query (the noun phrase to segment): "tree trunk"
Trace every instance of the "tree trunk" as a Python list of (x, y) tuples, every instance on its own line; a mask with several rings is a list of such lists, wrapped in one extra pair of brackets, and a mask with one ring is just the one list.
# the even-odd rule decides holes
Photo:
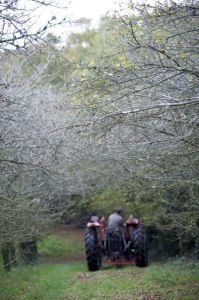
[(10, 271), (11, 267), (12, 266), (16, 265), (16, 261), (15, 248), (13, 244), (11, 243), (7, 243), (3, 246), (2, 250), (3, 266), (4, 270), (6, 271)]
[(37, 261), (38, 257), (38, 253), (37, 248), (36, 241), (32, 240), (34, 241), (30, 241), (22, 242), (20, 243), (21, 253), (21, 255), (23, 259), (26, 263), (27, 264), (31, 264)]

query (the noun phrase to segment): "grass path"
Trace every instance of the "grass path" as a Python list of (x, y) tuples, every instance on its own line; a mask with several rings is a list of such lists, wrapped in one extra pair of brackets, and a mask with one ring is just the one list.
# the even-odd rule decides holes
[(104, 264), (102, 269), (97, 272), (88, 272), (84, 258), (83, 232), (80, 230), (69, 229), (65, 227), (59, 227), (46, 239), (40, 243), (39, 247), (41, 255), (41, 263), (31, 267), (23, 266), (15, 268), (9, 273), (0, 272), (0, 299), (3, 300), (37, 300), (135, 300), (151, 300), (155, 299), (170, 300), (195, 300), (199, 299), (199, 263), (182, 259), (174, 260), (163, 263), (153, 262), (146, 268), (138, 268), (133, 265), (120, 268)]
[(84, 233), (83, 229), (80, 229), (65, 225), (58, 225), (45, 240), (39, 242), (39, 251), (41, 255), (42, 261), (47, 263), (56, 262), (61, 263), (80, 261), (85, 261), (84, 246)]

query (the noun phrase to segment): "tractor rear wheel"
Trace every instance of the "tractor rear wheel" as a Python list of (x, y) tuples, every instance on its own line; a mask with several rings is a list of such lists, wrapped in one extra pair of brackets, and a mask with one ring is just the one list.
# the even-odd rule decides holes
[(148, 264), (148, 256), (147, 241), (147, 237), (144, 228), (145, 227), (141, 224), (139, 224), (137, 228), (133, 228), (132, 232), (131, 233), (131, 239), (135, 253), (135, 258), (136, 266), (141, 267), (146, 267)]
[(86, 256), (88, 268), (89, 271), (98, 271), (101, 266), (101, 260), (100, 247), (98, 242), (97, 233), (95, 228), (86, 228), (85, 233), (85, 237), (84, 235), (85, 240), (85, 244)]

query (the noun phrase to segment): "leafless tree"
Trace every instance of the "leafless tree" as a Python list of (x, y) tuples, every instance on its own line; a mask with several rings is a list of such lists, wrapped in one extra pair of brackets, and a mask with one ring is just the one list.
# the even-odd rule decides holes
[(78, 126), (74, 126), (79, 118), (73, 110), (61, 110), (60, 106), (66, 95), (56, 90), (46, 82), (46, 64), (37, 66), (30, 76), (22, 72), (26, 64), (26, 58), (11, 62), (11, 58), (7, 59), (7, 55), (3, 55), (1, 74), (1, 82), (0, 93), (1, 97), (0, 116), (0, 150), (0, 189), (1, 235), (0, 244), (4, 245), (11, 241), (15, 243), (38, 236), (54, 221), (58, 221), (62, 214), (68, 211), (72, 205), (70, 200), (72, 196), (86, 193), (94, 179), (90, 181), (91, 175), (80, 162), (85, 157), (82, 153), (86, 152), (88, 145), (84, 143), (84, 139)]
[(198, 44), (199, 8), (199, 1), (176, 3), (172, 1), (166, 4), (158, 3), (154, 6), (146, 5), (134, 7), (130, 1), (128, 14), (124, 16), (117, 14), (115, 20), (116, 30), (121, 33), (117, 40), (118, 52), (112, 54), (112, 59), (107, 64), (107, 57), (98, 65), (79, 65), (84, 77), (74, 79), (73, 89), (69, 91), (67, 99), (79, 98), (79, 103), (75, 105), (71, 102), (65, 102), (66, 107), (72, 106), (80, 111), (78, 124), (74, 125), (79, 127), (86, 141), (80, 151), (80, 165), (84, 170), (84, 181), (91, 178), (92, 173), (95, 177), (94, 187), (96, 188), (117, 182), (119, 186), (130, 181), (138, 182), (162, 191), (175, 189), (174, 196), (168, 197), (164, 195), (159, 207), (160, 226), (167, 230), (175, 231), (182, 247), (182, 243), (198, 244), (198, 183), (199, 174), (198, 169), (198, 145), (199, 129), (198, 124), (199, 102), (198, 92), (199, 60)]
[[(39, 234), (49, 221), (60, 216), (65, 211), (70, 211), (73, 204), (70, 200), (73, 195), (84, 194), (114, 183), (121, 185), (128, 181), (146, 182), (154, 186), (172, 186), (187, 185), (191, 188), (198, 183), (198, 46), (196, 42), (198, 35), (198, 2), (191, 4), (175, 4), (138, 7), (136, 11), (131, 7), (128, 17), (117, 16), (116, 21), (117, 30), (121, 33), (117, 41), (122, 52), (116, 54), (110, 64), (102, 62), (100, 66), (90, 66), (80, 65), (66, 83), (58, 91), (46, 81), (46, 65), (37, 65), (31, 75), (23, 74), (23, 62), (10, 64), (11, 58), (7, 59), (4, 52), (1, 60), (0, 105), (0, 120), (1, 124), (0, 141), (1, 145), (0, 160), (1, 185), (0, 197), (2, 228), (1, 243), (14, 242)], [(191, 202), (191, 210), (199, 207), (195, 195)], [(14, 40), (9, 41), (4, 39), (3, 46), (16, 45)], [(187, 232), (192, 232), (198, 218), (195, 215), (194, 224)], [(111, 63), (119, 59), (119, 64)], [(50, 210), (54, 213), (48, 218)], [(7, 30), (3, 35), (7, 39)], [(178, 215), (181, 221), (183, 215)], [(28, 226), (24, 227), (28, 219)], [(28, 35), (25, 44), (29, 39)]]
[[(140, 7), (130, 9), (128, 16), (123, 17), (119, 16), (117, 28), (123, 33), (118, 42), (123, 50), (121, 56), (127, 62), (119, 65), (103, 65), (89, 68), (90, 77), (78, 83), (77, 93), (82, 93), (85, 97), (94, 92), (96, 100), (91, 96), (90, 105), (81, 104), (90, 116), (86, 125), (90, 130), (89, 134), (95, 148), (100, 149), (102, 160), (112, 164), (116, 174), (123, 169), (124, 177), (134, 178), (138, 177), (170, 184), (189, 183), (198, 183), (198, 66), (198, 46), (196, 42), (198, 35), (198, 1), (189, 5), (185, 3), (179, 4), (174, 3), (160, 4), (154, 7), (145, 5)], [(114, 56), (118, 58), (118, 53)]]
[(31, 45), (36, 46), (36, 42), (43, 40), (47, 33), (48, 33), (48, 29), (56, 25), (63, 24), (64, 22), (68, 22), (66, 14), (61, 20), (54, 15), (47, 16), (51, 14), (44, 14), (45, 10), (52, 8), (56, 9), (60, 9), (67, 8), (60, 5), (60, 1), (43, 0), (39, 1), (35, 0), (2, 0), (0, 3), (0, 49), (3, 50), (14, 50), (25, 49)]

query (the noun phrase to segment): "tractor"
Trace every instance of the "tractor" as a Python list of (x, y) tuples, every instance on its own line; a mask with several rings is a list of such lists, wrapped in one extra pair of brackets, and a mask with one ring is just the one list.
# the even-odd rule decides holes
[(100, 269), (102, 265), (102, 257), (105, 256), (106, 262), (117, 265), (130, 264), (135, 261), (136, 266), (141, 267), (146, 267), (148, 264), (148, 259), (147, 238), (144, 227), (137, 218), (129, 217), (125, 223), (123, 227), (119, 227), (111, 228), (105, 226), (104, 220), (100, 221), (97, 220), (88, 222), (85, 230), (85, 234), (84, 238), (85, 242), (85, 248), (88, 270), (91, 271), (96, 271)]

